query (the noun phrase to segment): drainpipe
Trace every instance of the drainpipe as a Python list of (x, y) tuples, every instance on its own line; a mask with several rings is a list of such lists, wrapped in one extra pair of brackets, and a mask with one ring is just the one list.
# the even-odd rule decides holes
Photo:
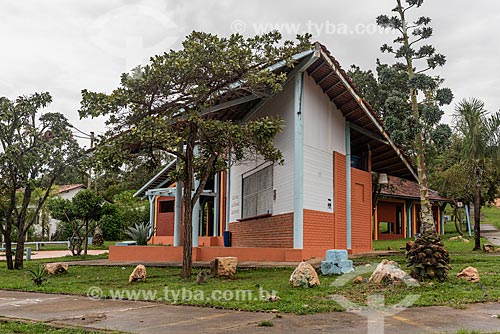
[(150, 205), (150, 215), (149, 228), (148, 239), (149, 239), (153, 236), (154, 232), (154, 228), (155, 204), (155, 196), (153, 195), (148, 195), (148, 197)]
[(352, 249), (352, 220), (351, 209), (352, 205), (351, 200), (351, 152), (350, 129), (350, 123), (346, 121), (345, 128), (345, 135), (346, 157), (346, 233), (347, 249), (350, 250)]
[(304, 131), (303, 108), (303, 72), (299, 72), (295, 78), (294, 101), (294, 212), (293, 216), (294, 228), (294, 249), (303, 249), (303, 215), (304, 193)]

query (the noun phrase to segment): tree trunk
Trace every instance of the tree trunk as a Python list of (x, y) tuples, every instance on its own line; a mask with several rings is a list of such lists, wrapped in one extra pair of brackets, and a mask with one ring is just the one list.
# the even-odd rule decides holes
[(85, 229), (84, 246), (84, 257), (88, 256), (87, 255), (88, 245), (89, 225), (89, 221), (85, 222)]
[(24, 254), (24, 250), (25, 234), (21, 232), (18, 232), (18, 235), (16, 247), (15, 258), (14, 265), (14, 269), (23, 269)]
[[(432, 211), (432, 207), (429, 198), (427, 178), (426, 173), (425, 154), (422, 131), (420, 130), (415, 138), (416, 159), (419, 188), (420, 188), (421, 212), (421, 225), (420, 232), (423, 233), (432, 229), (435, 231), (435, 226)], [(402, 5), (401, 0), (397, 0), (397, 5), (396, 9), (399, 13), (401, 19), (402, 25), (401, 31), (405, 48), (410, 48), (407, 21), (406, 23), (405, 11)], [(417, 97), (417, 90), (414, 88), (410, 88), (411, 105), (413, 117), (418, 124), (421, 122)], [(406, 60), (407, 71), (409, 82), (414, 77), (415, 73), (414, 74), (413, 60), (410, 55), (405, 58)]]
[(481, 250), (480, 222), (480, 218), (481, 196), (481, 186), (479, 182), (476, 182), (475, 188), (474, 199), (474, 238), (475, 242), (473, 251), (474, 250)]
[(7, 267), (9, 270), (13, 270), (14, 268), (12, 257), (12, 247), (11, 230), (7, 224), (6, 231), (6, 232), (4, 236), (5, 248), (6, 255)]
[[(183, 202), (184, 206), (184, 215), (183, 220), (184, 226), (183, 237), (184, 235), (183, 248), (183, 259), (181, 276), (184, 278), (189, 278), (192, 273), (192, 222), (193, 206), (192, 193), (194, 181), (194, 151), (195, 141), (193, 135), (188, 141), (186, 146), (185, 157), (184, 184)], [(193, 124), (190, 124), (190, 130), (192, 134), (195, 128)]]

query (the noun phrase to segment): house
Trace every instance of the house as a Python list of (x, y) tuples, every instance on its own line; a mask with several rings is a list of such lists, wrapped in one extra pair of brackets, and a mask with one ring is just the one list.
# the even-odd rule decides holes
[[(374, 240), (387, 240), (412, 237), (420, 232), (420, 189), (417, 182), (412, 181), (393, 176), (388, 176), (388, 183), (382, 186), (377, 194), (374, 218)], [(429, 189), (429, 198), (432, 204), (432, 211), (436, 227), (437, 233), (444, 233), (444, 210), (447, 204), (454, 202), (447, 198), (440, 196), (436, 191)]]
[[(284, 63), (278, 63), (270, 68), (286, 72), (288, 79), (282, 91), (270, 97), (249, 95), (222, 102), (210, 110), (212, 117), (244, 121), (268, 115), (277, 116), (285, 121), (285, 129), (275, 139), (274, 143), (282, 151), (285, 161), (283, 165), (275, 165), (258, 159), (244, 161), (215, 176), (207, 185), (193, 215), (193, 260), (209, 260), (216, 256), (237, 256), (242, 260), (265, 261), (294, 261), (323, 256), (326, 249), (348, 249), (352, 254), (372, 250), (372, 171), (408, 179), (417, 177), (406, 156), (390, 139), (373, 109), (359, 95), (353, 83), (327, 49), (316, 42), (312, 49), (295, 56), (295, 67), (287, 68)], [(110, 248), (110, 260), (132, 260), (181, 261), (182, 243), (181, 190), (169, 176), (176, 163), (172, 161), (135, 194), (149, 199), (151, 204), (151, 220), (152, 244), (170, 245), (168, 249), (162, 250), (151, 247), (133, 249), (117, 246)], [(231, 247), (224, 247), (223, 232), (232, 234)]]
[[(87, 188), (82, 184), (70, 184), (68, 185), (62, 185), (56, 186), (55, 194), (59, 197), (70, 200), (79, 192)], [(48, 240), (51, 240), (52, 235), (56, 232), (58, 220), (51, 218), (49, 218), (48, 226), (44, 227), (43, 228), (42, 223), (43, 219), (40, 218), (38, 222), (34, 225), (34, 231), (36, 235), (42, 236), (47, 236)], [(42, 211), (39, 216), (43, 215)]]

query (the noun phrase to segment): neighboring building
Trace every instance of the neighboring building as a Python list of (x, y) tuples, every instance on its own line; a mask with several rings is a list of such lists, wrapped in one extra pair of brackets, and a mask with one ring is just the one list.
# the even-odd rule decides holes
[[(375, 219), (374, 240), (387, 240), (413, 237), (415, 234), (420, 233), (420, 189), (418, 183), (393, 176), (388, 176), (388, 184), (383, 186), (378, 197), (374, 216)], [(432, 204), (432, 211), (438, 234), (444, 232), (444, 210), (447, 204), (453, 201), (439, 195), (436, 191), (429, 189), (429, 198)]]
[[(407, 158), (390, 139), (372, 108), (360, 97), (352, 82), (324, 46), (316, 43), (314, 49), (295, 56), (296, 64), (293, 68), (284, 68), (282, 64), (275, 65), (272, 69), (286, 71), (288, 79), (282, 91), (271, 97), (245, 96), (211, 108), (212, 113), (223, 119), (247, 120), (270, 115), (279, 117), (285, 121), (285, 130), (276, 137), (274, 143), (282, 151), (285, 161), (283, 165), (275, 165), (259, 160), (250, 160), (231, 167), (228, 171), (216, 175), (209, 183), (193, 216), (193, 260), (206, 260), (215, 255), (233, 255), (245, 260), (294, 261), (323, 256), (326, 249), (347, 249), (354, 253), (372, 250), (372, 171), (389, 174), (404, 178), (414, 178), (415, 174)], [(151, 204), (151, 224), (155, 234), (150, 243), (180, 246), (182, 241), (180, 191), (169, 177), (169, 173), (175, 166), (174, 160), (138, 191), (135, 196), (149, 197)], [(137, 251), (121, 247), (111, 247), (110, 260), (140, 259)], [(152, 247), (147, 250), (150, 259), (181, 259), (180, 247), (175, 247), (162, 257), (154, 255)], [(223, 248), (222, 231), (232, 232), (232, 248)], [(176, 206), (176, 193), (179, 199)]]
[[(61, 197), (61, 198), (70, 200), (79, 192), (87, 188), (82, 184), (71, 184), (69, 185), (62, 185), (56, 186), (56, 192), (57, 196)], [(49, 217), (49, 223), (46, 230), (43, 234), (48, 236), (50, 241), (52, 236), (56, 231), (58, 222), (58, 220)], [(34, 224), (34, 229), (35, 235), (42, 235), (42, 228), (41, 223)], [(42, 215), (42, 212), (39, 214)]]

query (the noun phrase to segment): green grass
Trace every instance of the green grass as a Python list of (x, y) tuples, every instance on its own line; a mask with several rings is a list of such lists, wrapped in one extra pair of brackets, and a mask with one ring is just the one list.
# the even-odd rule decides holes
[[(322, 286), (308, 289), (293, 288), (287, 283), (293, 268), (239, 269), (236, 280), (208, 278), (207, 283), (198, 285), (196, 281), (196, 273), (201, 269), (195, 269), (193, 277), (186, 279), (180, 278), (180, 268), (147, 268), (147, 282), (128, 283), (128, 278), (134, 267), (71, 266), (68, 273), (50, 277), (40, 288), (34, 285), (25, 271), (9, 271), (5, 269), (5, 263), (0, 263), (0, 288), (17, 290), (86, 295), (91, 287), (98, 287), (102, 293), (102, 297), (111, 298), (117, 291), (125, 293), (135, 291), (137, 298), (164, 302), (253, 311), (268, 311), (275, 310), (279, 312), (303, 314), (344, 310), (331, 298), (338, 293), (356, 303), (365, 304), (367, 296), (373, 294), (385, 294), (386, 304), (395, 304), (411, 293), (420, 295), (415, 306), (450, 305), (457, 307), (470, 303), (496, 301), (500, 300), (500, 276), (499, 257), (469, 251), (472, 245), (445, 241), (452, 254), (452, 268), (448, 280), (442, 283), (436, 282), (432, 285), (424, 283), (420, 287), (410, 288), (403, 285), (392, 286), (386, 285), (352, 284), (351, 279), (358, 275), (369, 277), (380, 258), (364, 258), (355, 260), (358, 270), (355, 274), (342, 276), (340, 280), (345, 280), (345, 284), (338, 284), (339, 276), (320, 276)], [(477, 267), (482, 281), (478, 284), (473, 284), (455, 278), (456, 273), (470, 265)], [(277, 294), (282, 300), (275, 302), (270, 302), (261, 297), (261, 289)], [(236, 295), (237, 290), (251, 291), (251, 301), (246, 298), (229, 298)], [(215, 291), (228, 294), (227, 300), (210, 298)], [(405, 267), (404, 254), (390, 257)], [(25, 264), (27, 269), (33, 268), (43, 261), (30, 261)], [(169, 292), (167, 301), (164, 296), (166, 288)], [(179, 297), (175, 301), (173, 293), (180, 293)], [(373, 263), (371, 267), (365, 267), (365, 263)], [(131, 294), (129, 299), (136, 299)], [(361, 269), (366, 269), (364, 274)]]
[(485, 206), (481, 208), (481, 223), (485, 223), (494, 225), (495, 226), (499, 229), (500, 229), (500, 209), (495, 206)]
[[(448, 241), (449, 238), (456, 236), (458, 236), (458, 233), (447, 233), (441, 236), (441, 237), (446, 247), (450, 254), (466, 254), (471, 253), (474, 246), (473, 241), (473, 237), (469, 237), (466, 235), (463, 237), (471, 242), (467, 243), (460, 241)], [(373, 246), (374, 250), (388, 250), (389, 246), (394, 251), (399, 251), (404, 255), (406, 243), (409, 241), (414, 241), (414, 238), (407, 238), (409, 239), (385, 240), (379, 240), (373, 241)], [(486, 239), (482, 238), (480, 243), (488, 243)]]
[(90, 331), (86, 331), (81, 329), (65, 328), (50, 326), (44, 324), (33, 322), (23, 322), (0, 319), (0, 333), (5, 334), (20, 334), (18, 333), (27, 334), (101, 334), (120, 333), (118, 332), (114, 332)]
[(455, 333), (460, 334), (500, 334), (500, 332), (497, 331), (493, 332), (488, 332), (472, 330), (468, 330), (462, 329), (463, 330), (459, 330)]

